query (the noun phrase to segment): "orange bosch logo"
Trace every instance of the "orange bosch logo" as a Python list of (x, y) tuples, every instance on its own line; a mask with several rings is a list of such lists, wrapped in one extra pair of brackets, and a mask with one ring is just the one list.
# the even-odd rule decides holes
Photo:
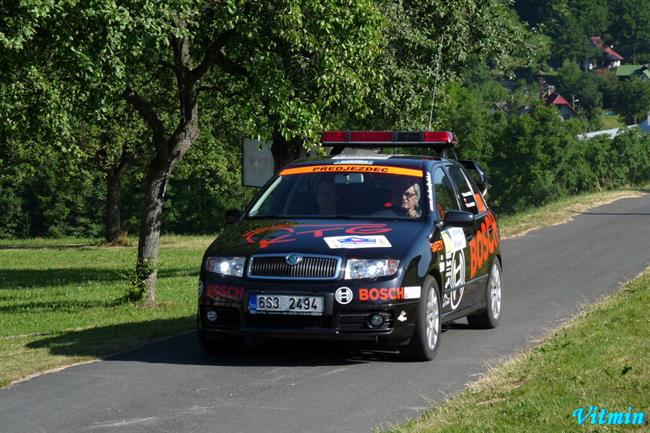
[(285, 169), (280, 172), (280, 176), (294, 175), (299, 174), (327, 173), (346, 172), (377, 173), (418, 177), (423, 177), (423, 172), (420, 170), (400, 167), (373, 165), (342, 165), (322, 165), (299, 167)]
[(359, 297), (360, 301), (395, 300), (400, 300), (404, 299), (404, 290), (403, 286), (398, 288), (359, 288)]
[(470, 250), (470, 278), (474, 277), (480, 268), (482, 268), (490, 256), (499, 245), (499, 238), (497, 222), (493, 213), (490, 210), (475, 237), (469, 242)]

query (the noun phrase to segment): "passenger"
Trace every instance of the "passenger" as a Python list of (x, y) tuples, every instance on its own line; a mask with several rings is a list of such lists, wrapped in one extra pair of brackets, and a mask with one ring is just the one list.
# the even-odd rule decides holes
[(419, 183), (415, 181), (407, 180), (396, 182), (392, 187), (390, 209), (385, 209), (374, 214), (374, 216), (400, 217), (407, 216), (414, 218), (419, 218), (422, 214), (419, 205), (420, 204), (421, 190)]

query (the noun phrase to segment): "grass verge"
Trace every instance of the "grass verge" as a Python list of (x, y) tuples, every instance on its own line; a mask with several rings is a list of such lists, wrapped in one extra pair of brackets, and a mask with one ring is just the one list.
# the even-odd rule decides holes
[(589, 306), (575, 319), (557, 330), (536, 347), (516, 357), (495, 369), (457, 396), (413, 421), (393, 429), (390, 433), (473, 433), (498, 432), (507, 433), (616, 432), (627, 431), (636, 433), (650, 431), (648, 425), (592, 425), (590, 416), (581, 426), (572, 414), (576, 409), (583, 408), (587, 411), (592, 404), (612, 412), (643, 411), (647, 417), (650, 413), (650, 367), (647, 362), (650, 351), (650, 321), (647, 316), (650, 305), (650, 268), (645, 273), (599, 303)]
[(99, 246), (100, 240), (71, 238), (0, 242), (0, 386), (35, 373), (97, 358), (136, 346), (154, 338), (177, 334), (193, 327), (195, 308), (198, 268), (203, 252), (213, 237), (185, 237), (173, 236), (162, 239), (160, 254), (160, 266), (156, 308), (145, 308), (118, 301), (125, 294), (129, 284), (128, 274), (135, 262), (137, 251), (135, 247), (111, 247)]

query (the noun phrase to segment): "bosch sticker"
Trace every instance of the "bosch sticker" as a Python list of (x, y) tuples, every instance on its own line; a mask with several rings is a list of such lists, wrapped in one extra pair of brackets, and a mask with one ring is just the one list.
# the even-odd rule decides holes
[(353, 299), (353, 294), (352, 290), (348, 287), (341, 287), (336, 290), (335, 294), (335, 298), (338, 303), (345, 305), (349, 304)]
[(470, 278), (474, 277), (480, 268), (482, 268), (490, 256), (499, 245), (499, 239), (497, 222), (493, 212), (489, 211), (485, 219), (475, 237), (470, 242)]
[(244, 294), (244, 287), (213, 284), (209, 284), (205, 286), (206, 295), (210, 298), (217, 300), (227, 299), (241, 302), (243, 298)]
[(404, 299), (404, 290), (403, 286), (398, 288), (359, 288), (359, 301), (376, 301), (380, 300), (384, 301), (389, 300), (400, 300)]

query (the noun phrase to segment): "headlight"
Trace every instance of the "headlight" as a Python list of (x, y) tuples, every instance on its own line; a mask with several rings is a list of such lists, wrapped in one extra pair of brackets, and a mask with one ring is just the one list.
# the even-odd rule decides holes
[(391, 259), (348, 259), (347, 262), (345, 275), (345, 279), (358, 279), (373, 278), (393, 275), (397, 272), (399, 265), (399, 260)]
[(224, 275), (239, 277), (243, 276), (245, 257), (207, 257), (205, 263), (205, 269), (209, 272)]

